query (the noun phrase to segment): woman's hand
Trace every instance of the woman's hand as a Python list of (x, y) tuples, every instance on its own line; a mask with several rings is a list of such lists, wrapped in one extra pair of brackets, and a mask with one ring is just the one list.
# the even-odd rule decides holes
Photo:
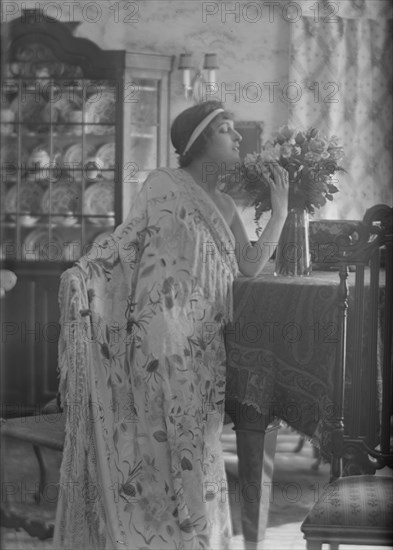
[[(252, 246), (250, 242), (244, 224), (236, 207), (235, 203), (233, 203), (233, 212), (234, 212), (230, 226), (236, 240), (237, 248), (241, 253), (237, 256), (240, 272), (245, 276), (253, 277), (259, 274), (269, 259), (272, 253), (272, 244), (278, 242), (283, 227), (288, 213), (288, 201), (289, 181), (288, 172), (275, 161), (270, 161), (262, 168), (262, 172), (268, 181), (271, 193), (272, 214), (257, 242)], [(257, 248), (256, 252), (246, 252), (251, 248)]]
[(268, 178), (271, 193), (272, 215), (287, 216), (288, 208), (288, 202), (289, 180), (288, 172), (275, 161), (271, 161), (268, 163), (270, 174), (271, 174)]

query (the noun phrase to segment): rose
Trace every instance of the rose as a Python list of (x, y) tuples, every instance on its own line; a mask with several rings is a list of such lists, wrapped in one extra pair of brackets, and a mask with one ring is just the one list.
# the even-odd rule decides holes
[(304, 133), (301, 131), (299, 131), (296, 136), (295, 138), (295, 142), (297, 145), (301, 145), (302, 144), (306, 141), (306, 137)]
[(261, 162), (261, 155), (260, 155), (256, 153), (250, 153), (245, 156), (243, 164), (247, 172), (249, 171), (256, 172), (258, 171), (258, 167)]
[(318, 129), (314, 128), (310, 128), (307, 132), (306, 137), (308, 139), (314, 138), (319, 136), (319, 132)]
[(267, 142), (264, 147), (262, 151), (261, 150), (260, 158), (263, 162), (267, 162), (278, 161), (280, 158), (280, 154), (281, 146), (278, 144), (274, 144), (270, 142)]
[(278, 131), (275, 135), (275, 139), (280, 145), (284, 143), (285, 142), (294, 143), (294, 137), (297, 132), (298, 131), (294, 128), (287, 125), (283, 125), (285, 126), (280, 127)]
[(326, 150), (328, 145), (326, 141), (327, 140), (325, 140), (321, 138), (313, 138), (309, 140), (309, 150), (313, 152), (321, 154), (322, 153)]
[(247, 169), (251, 168), (255, 168), (255, 167), (260, 161), (261, 156), (259, 154), (255, 153), (250, 153), (245, 156), (243, 163), (246, 168)]
[(292, 154), (292, 147), (290, 144), (286, 143), (285, 143), (281, 145), (280, 150), (280, 156), (283, 158), (290, 158)]
[(258, 183), (260, 174), (259, 170), (258, 165), (257, 163), (252, 164), (251, 161), (243, 166), (241, 172), (246, 181), (250, 183)]
[(305, 159), (310, 162), (318, 162), (322, 159), (322, 155), (318, 154), (320, 153), (311, 152), (307, 152), (304, 156)]
[(344, 154), (344, 150), (343, 147), (335, 147), (333, 148), (328, 148), (329, 158), (333, 160), (337, 161), (343, 158)]
[(264, 178), (268, 178), (270, 174), (267, 165), (269, 161), (268, 161), (260, 155), (248, 155), (247, 162), (244, 162), (244, 166), (242, 172), (247, 181), (251, 183), (258, 183), (264, 180)]
[(335, 148), (339, 146), (339, 138), (337, 136), (333, 135), (329, 140), (329, 144), (328, 149), (333, 148)]
[(324, 139), (320, 137), (314, 137), (316, 138), (311, 138), (309, 141), (309, 152), (315, 153), (320, 155), (320, 158), (329, 158), (329, 154), (327, 151), (328, 144), (327, 140)]

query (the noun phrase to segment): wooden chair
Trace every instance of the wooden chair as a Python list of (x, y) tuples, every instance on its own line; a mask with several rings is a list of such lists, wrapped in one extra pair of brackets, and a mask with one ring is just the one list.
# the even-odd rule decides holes
[[(393, 539), (393, 479), (391, 472), (393, 459), (392, 450), (392, 220), (392, 208), (385, 205), (377, 205), (367, 211), (361, 224), (351, 236), (338, 236), (336, 259), (339, 266), (339, 359), (335, 375), (336, 411), (333, 417), (331, 479), (301, 526), (309, 550), (321, 549), (323, 543), (328, 543), (331, 550), (337, 550), (340, 544), (391, 546)], [(347, 279), (349, 265), (355, 266), (355, 278), (354, 293), (349, 297)], [(347, 314), (352, 316), (353, 332), (347, 336)], [(346, 359), (350, 355), (350, 372), (346, 372)]]

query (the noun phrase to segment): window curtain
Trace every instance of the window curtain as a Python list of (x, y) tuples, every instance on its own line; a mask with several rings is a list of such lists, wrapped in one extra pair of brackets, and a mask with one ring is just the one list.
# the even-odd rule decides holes
[(392, 76), (393, 69), (392, 40), (393, 9), (391, 1), (379, 0), (347, 0), (343, 2), (301, 0), (296, 3), (297, 12), (290, 15), (294, 21), (290, 24), (291, 40), (289, 82), (295, 84), (289, 102), (289, 121), (294, 127), (317, 127), (325, 136), (337, 135), (345, 149), (346, 156), (341, 163), (348, 173), (338, 174), (337, 179), (340, 192), (316, 214), (314, 218), (361, 219), (366, 209), (377, 203), (392, 204)]

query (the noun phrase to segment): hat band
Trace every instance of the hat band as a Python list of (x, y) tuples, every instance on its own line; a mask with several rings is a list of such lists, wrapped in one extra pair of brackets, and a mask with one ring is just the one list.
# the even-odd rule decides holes
[(184, 155), (190, 148), (203, 131), (216, 116), (224, 111), (224, 109), (220, 108), (216, 109), (207, 115), (196, 127), (192, 133), (190, 137), (182, 154)]

